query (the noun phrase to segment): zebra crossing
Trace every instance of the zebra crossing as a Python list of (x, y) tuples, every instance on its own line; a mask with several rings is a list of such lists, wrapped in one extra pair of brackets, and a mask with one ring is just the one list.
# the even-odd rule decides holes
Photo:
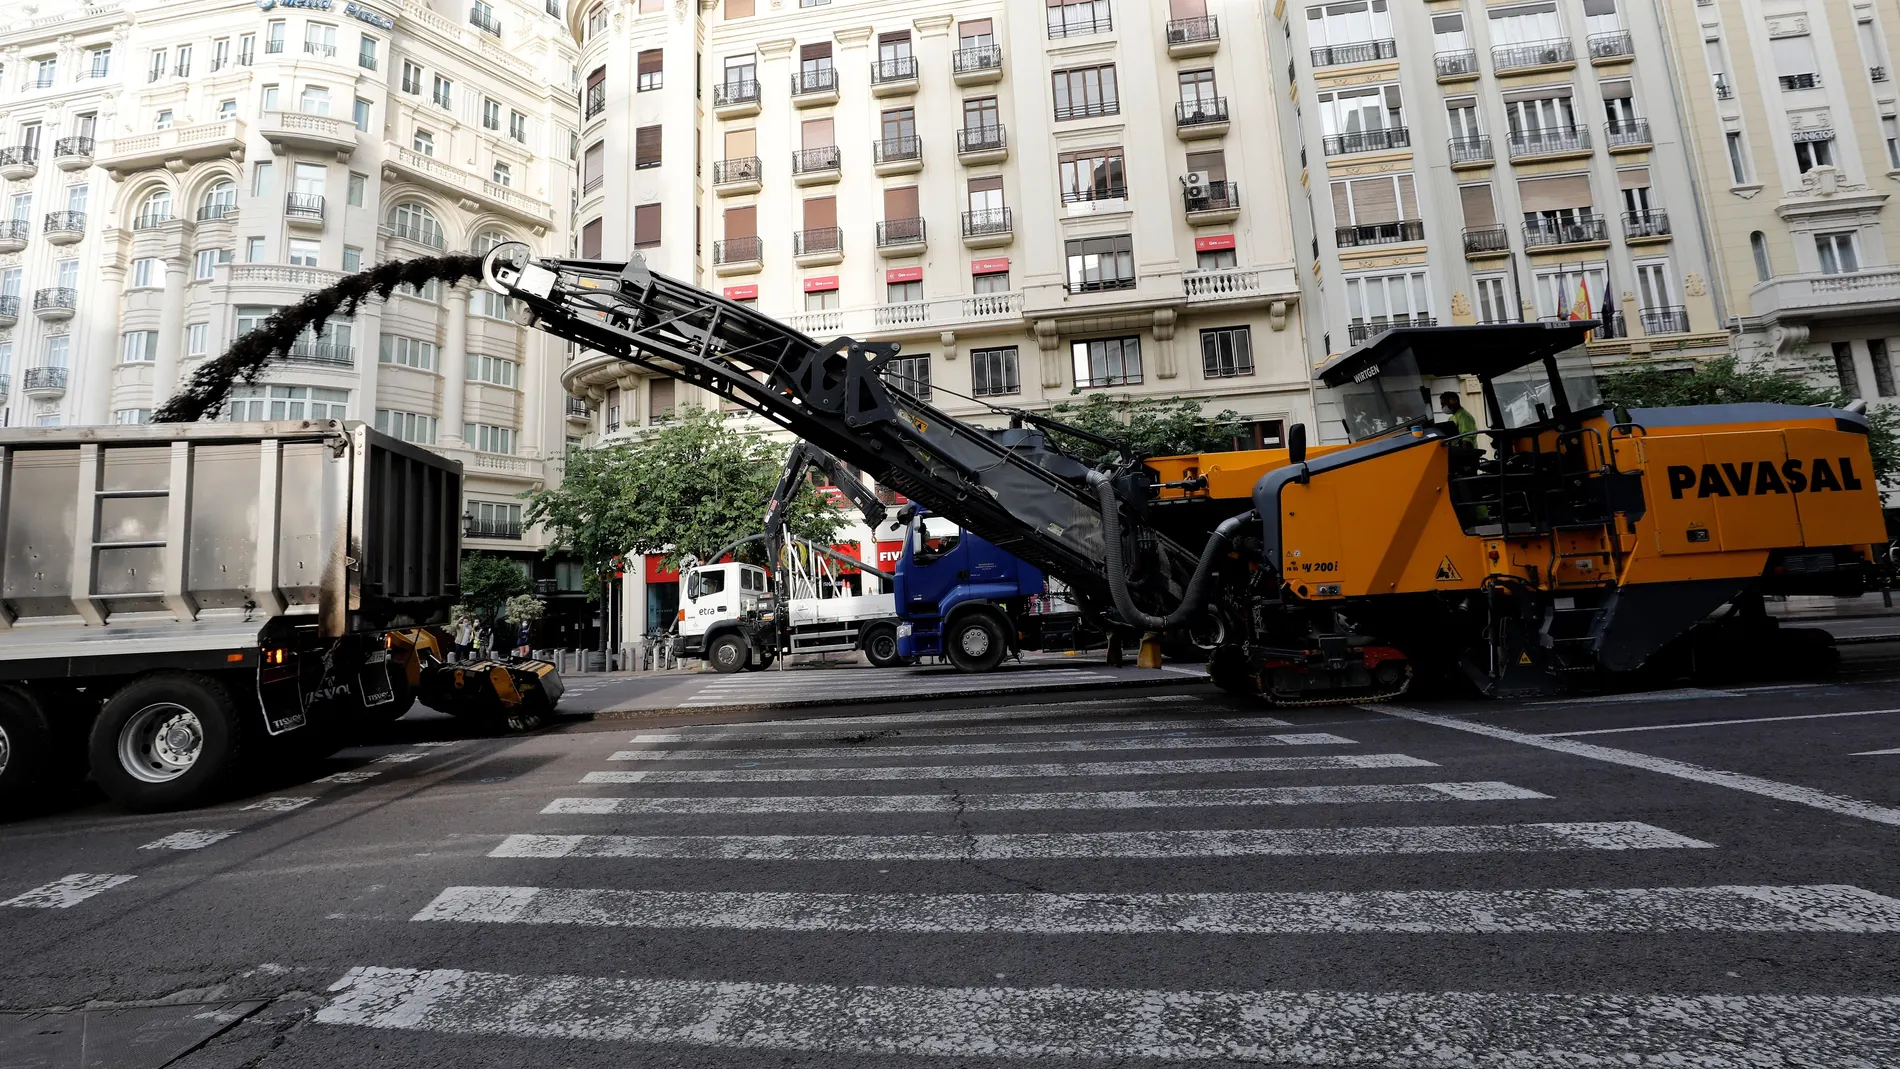
[(716, 678), (675, 706), (684, 709), (709, 707), (817, 703), (881, 697), (915, 697), (935, 686), (955, 686), (955, 696), (1112, 683), (1117, 677), (1107, 669), (1057, 667), (1012, 669), (980, 675), (968, 675), (941, 668), (771, 670)]
[[(693, 934), (705, 947), (800, 934), (867, 939), (880, 959), (875, 982), (707, 974), (702, 963), (684, 979), (653, 965), (613, 972), (497, 971), (491, 956), (461, 968), (362, 961), (337, 978), (315, 1020), (332, 1027), (553, 1042), (580, 1040), (708, 1054), (864, 1056), (910, 1065), (996, 1059), (1042, 1064), (1142, 1060), (1510, 1068), (1603, 1065), (1879, 1065), (1900, 1063), (1900, 996), (1815, 993), (1791, 995), (1656, 990), (1360, 990), (1279, 983), (1156, 985), (1134, 968), (1115, 982), (933, 982), (887, 978), (944, 937), (983, 943), (1039, 939), (1400, 939), (1389, 953), (1420, 953), (1418, 939), (1883, 937), (1900, 934), (1900, 900), (1848, 883), (1683, 882), (1679, 874), (1717, 868), (1673, 861), (1731, 850), (1717, 839), (1630, 819), (1575, 819), (1562, 787), (1464, 775), (1445, 754), (1368, 753), (1350, 726), (1320, 734), (1264, 717), (1185, 720), (1161, 702), (1125, 719), (1054, 722), (1059, 710), (974, 724), (954, 714), (910, 714), (878, 731), (875, 717), (634, 734), (594, 753), (571, 786), (536, 801), (529, 827), (503, 830), (471, 865), (476, 879), (441, 887), (408, 918), (409, 931), (574, 932), (595, 949), (621, 932)], [(1324, 872), (1322, 887), (1141, 889), (1141, 882), (1248, 860), (1301, 862), (1290, 880)], [(1614, 873), (1675, 872), (1677, 879), (1512, 888), (1493, 878), (1503, 857), (1545, 855), (1548, 873), (1614, 861)], [(928, 893), (900, 893), (880, 885), (836, 891), (794, 889), (828, 868), (871, 864), (898, 876), (932, 866)], [(1065, 885), (1060, 865), (1101, 863), (1123, 889)], [(852, 729), (871, 730), (880, 746), (827, 746)], [(1403, 863), (1405, 878), (1383, 886), (1389, 866)], [(1022, 864), (1034, 882), (994, 867)], [(1510, 956), (1511, 942), (1480, 944)]]

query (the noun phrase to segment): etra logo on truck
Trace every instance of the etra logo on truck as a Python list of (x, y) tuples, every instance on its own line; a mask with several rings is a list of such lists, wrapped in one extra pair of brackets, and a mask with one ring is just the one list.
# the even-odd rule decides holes
[(1815, 458), (1804, 473), (1804, 461), (1790, 458), (1777, 466), (1774, 461), (1702, 464), (1699, 476), (1692, 466), (1671, 464), (1666, 470), (1672, 498), (1680, 500), (1692, 486), (1697, 498), (1835, 491), (1855, 491), (1864, 488), (1860, 478), (1854, 473), (1851, 458), (1841, 456), (1837, 462), (1839, 471), (1825, 458)]

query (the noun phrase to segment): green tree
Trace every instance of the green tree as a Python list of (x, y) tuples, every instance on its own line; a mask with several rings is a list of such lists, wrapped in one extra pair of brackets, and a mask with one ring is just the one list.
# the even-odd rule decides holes
[(461, 603), (483, 618), (493, 617), (510, 598), (531, 593), (532, 583), (528, 573), (521, 563), (512, 559), (474, 552), (462, 559), (460, 569)]
[[(1229, 409), (1210, 415), (1203, 412), (1200, 401), (1188, 398), (1133, 397), (1095, 392), (1082, 401), (1066, 400), (1053, 405), (1049, 413), (1052, 418), (1104, 437), (1127, 442), (1135, 453), (1145, 456), (1162, 456), (1230, 450), (1243, 422), (1237, 413)], [(1051, 437), (1062, 449), (1091, 462), (1115, 459), (1115, 452), (1101, 445), (1054, 431)]]
[[(1841, 406), (1852, 400), (1836, 387), (1815, 386), (1810, 379), (1832, 374), (1829, 368), (1779, 370), (1742, 366), (1735, 356), (1711, 359), (1689, 370), (1636, 363), (1604, 374), (1599, 384), (1605, 400), (1626, 409), (1737, 403), (1773, 403)], [(1868, 410), (1872, 459), (1876, 475), (1885, 482), (1900, 474), (1900, 408), (1878, 404)]]
[[(587, 590), (591, 595), (599, 590), (599, 577), (616, 557), (665, 552), (669, 566), (689, 555), (702, 558), (731, 541), (759, 531), (766, 507), (780, 477), (789, 446), (741, 428), (721, 413), (689, 407), (633, 438), (590, 449), (570, 450), (561, 486), (531, 493), (526, 518), (550, 531), (554, 548), (571, 550), (588, 565)], [(788, 504), (786, 522), (791, 534), (828, 543), (842, 525), (843, 515), (828, 499), (813, 491)]]

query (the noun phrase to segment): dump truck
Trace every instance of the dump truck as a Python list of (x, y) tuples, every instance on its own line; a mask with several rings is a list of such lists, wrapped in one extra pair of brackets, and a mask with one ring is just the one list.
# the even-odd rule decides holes
[(257, 766), (332, 752), (367, 726), (402, 715), (416, 698), (458, 715), (524, 722), (548, 712), (561, 694), (560, 676), (544, 663), (447, 665), (439, 631), (458, 592), (462, 472), (459, 463), (349, 421), (170, 424), (0, 431), (0, 804), (17, 803), (89, 773), (107, 795), (136, 811), (183, 807), (210, 800)]
[[(1865, 417), (1852, 411), (1777, 405), (1726, 405), (1618, 411), (1597, 397), (1586, 348), (1593, 321), (1389, 329), (1340, 355), (1319, 376), (1346, 410), (1351, 443), (1308, 449), (1305, 426), (1290, 427), (1287, 448), (1154, 458), (1123, 446), (1106, 462), (1069, 455), (1048, 432), (1079, 433), (1040, 413), (998, 409), (1008, 426), (979, 426), (938, 409), (886, 374), (899, 344), (842, 337), (821, 342), (747, 307), (631, 262), (536, 258), (523, 243), (496, 247), (484, 260), (485, 284), (519, 302), (533, 327), (712, 393), (857, 466), (888, 487), (1063, 582), (1092, 619), (1141, 642), (1144, 663), (1157, 663), (1163, 636), (1182, 629), (1212, 638), (1209, 673), (1222, 687), (1286, 705), (1394, 699), (1419, 680), (1468, 682), (1484, 695), (1607, 683), (1707, 666), (1819, 668), (1833, 651), (1825, 634), (1777, 628), (1761, 607), (1769, 594), (1862, 592), (1882, 580), (1873, 545), (1884, 540)], [(1466, 434), (1434, 413), (1433, 390), (1473, 381), (1486, 399), (1483, 427)]]

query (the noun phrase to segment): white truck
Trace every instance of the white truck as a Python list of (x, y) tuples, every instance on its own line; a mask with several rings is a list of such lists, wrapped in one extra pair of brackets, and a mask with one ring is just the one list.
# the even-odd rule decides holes
[(894, 594), (844, 594), (834, 575), (822, 567), (789, 566), (786, 596), (775, 596), (768, 572), (760, 566), (736, 562), (690, 566), (685, 573), (673, 647), (676, 657), (703, 657), (715, 670), (724, 673), (768, 668), (780, 654), (791, 656), (862, 650), (873, 665), (887, 668), (904, 662), (897, 652), (897, 620)]

